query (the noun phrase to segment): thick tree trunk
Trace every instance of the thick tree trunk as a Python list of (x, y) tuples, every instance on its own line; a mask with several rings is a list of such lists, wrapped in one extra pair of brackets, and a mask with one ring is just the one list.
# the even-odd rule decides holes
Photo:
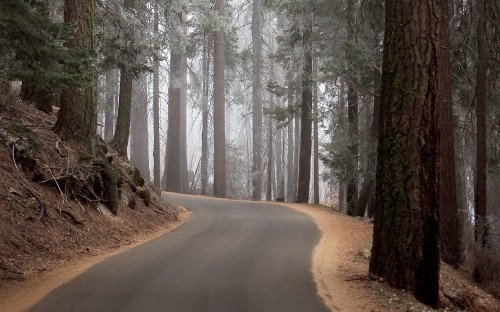
[[(214, 59), (214, 197), (226, 197), (226, 170), (225, 129), (225, 52), (224, 33), (222, 29), (215, 32)], [(225, 16), (224, 0), (215, 0), (215, 6), (217, 15), (221, 17)]]
[(447, 8), (446, 1), (436, 0), (422, 2), (418, 0), (403, 1), (389, 0), (385, 3), (386, 15), (382, 85), (381, 111), (376, 182), (375, 220), (372, 253), (370, 264), (370, 275), (382, 278), (391, 286), (408, 290), (419, 300), (435, 308), (439, 302), (439, 204), (439, 122), (443, 120), (439, 115), (442, 111), (440, 107), (445, 87), (441, 85), (444, 57), (442, 41), (444, 24), (441, 19)]
[[(184, 193), (187, 191), (187, 183), (186, 179), (187, 171), (185, 138), (186, 116), (186, 82), (187, 66), (185, 54), (177, 51), (172, 51), (170, 61), (170, 75), (169, 92), (167, 145), (166, 151), (168, 155), (167, 158), (167, 165), (166, 190), (171, 192)], [(183, 13), (179, 13), (182, 25), (184, 22)]]
[(252, 179), (253, 189), (252, 196), (253, 200), (260, 200), (262, 195), (262, 140), (262, 89), (261, 66), (261, 31), (260, 15), (261, 9), (260, 0), (253, 0), (252, 21), (253, 64), (252, 89), (252, 135), (252, 151), (253, 155), (252, 168)]
[(127, 158), (128, 145), (130, 130), (131, 111), (132, 99), (132, 93), (134, 76), (130, 69), (122, 68), (120, 71), (120, 80), (119, 103), (114, 137), (112, 141), (112, 144), (118, 153)]
[[(88, 79), (92, 86), (79, 88), (71, 87), (64, 89), (61, 96), (61, 105), (57, 121), (54, 127), (54, 131), (64, 140), (76, 141), (86, 147), (91, 155), (95, 155), (96, 148), (97, 107), (95, 95), (95, 76), (90, 68), (88, 75)], [(82, 49), (90, 50), (94, 48), (94, 34), (93, 24), (95, 8), (95, 4), (93, 0), (65, 0), (64, 18), (66, 22), (75, 24), (77, 26), (74, 35), (66, 44), (68, 48)]]
[[(481, 259), (480, 255), (484, 253), (484, 249), (489, 249), (489, 226), (487, 218), (487, 157), (486, 134), (487, 79), (488, 77), (488, 54), (486, 38), (486, 0), (477, 0), (478, 15), (477, 26), (477, 52), (478, 56), (477, 65), (476, 90), (476, 125), (477, 129), (476, 134), (476, 165), (475, 188), (474, 198), (475, 202), (475, 241), (478, 254), (475, 259)], [(476, 261), (474, 271), (474, 277), (476, 281), (481, 282), (487, 281), (492, 277), (487, 273), (490, 268), (484, 268), (486, 261)]]
[[(356, 83), (354, 58), (351, 51), (347, 51), (348, 55), (347, 54), (348, 65), (350, 72), (347, 79), (347, 83), (348, 95), (347, 93), (348, 111), (349, 139), (349, 155), (347, 163), (347, 172), (348, 176), (346, 200), (347, 200), (347, 215), (355, 215), (358, 196), (358, 121), (358, 93), (356, 89)], [(357, 35), (355, 30), (354, 15), (354, 0), (347, 0), (347, 27), (348, 39), (351, 44), (354, 44)]]
[[(123, 156), (127, 157), (130, 128), (133, 87), (134, 73), (128, 63), (120, 68), (120, 79), (119, 104), (115, 130), (114, 137), (112, 141), (112, 144), (118, 153)], [(135, 7), (135, 0), (124, 0), (124, 6), (126, 10), (133, 11)], [(126, 34), (125, 43), (127, 45), (127, 49), (133, 45), (133, 34), (130, 33)]]
[(439, 132), (438, 177), (439, 193), (440, 247), (441, 259), (448, 264), (455, 266), (459, 264), (461, 260), (461, 234), (457, 202), (456, 191), (455, 151), (454, 146), (452, 100), (450, 80), (450, 67), (448, 19), (448, 0), (441, 0), (443, 10), (442, 15), (440, 20), (442, 24), (441, 41), (441, 67), (439, 80), (441, 101), (438, 110), (440, 130)]
[(312, 13), (303, 13), (305, 18), (304, 23), (303, 38), (304, 54), (303, 75), (302, 80), (303, 82), (301, 110), (301, 133), (299, 175), (298, 182), (297, 197), (296, 201), (299, 203), (308, 203), (309, 199), (310, 178), (311, 170), (312, 124), (312, 85), (311, 81), (312, 75), (312, 60), (313, 56), (312, 41), (313, 24), (312, 17)]
[(486, 220), (486, 215), (487, 167), (486, 128), (486, 88), (488, 67), (485, 22), (485, 0), (477, 0), (478, 13), (477, 30), (477, 49), (478, 55), (477, 66), (476, 89), (476, 125), (477, 129), (476, 134), (476, 167), (475, 190), (475, 208), (476, 224), (475, 239), (477, 244), (482, 247), (487, 246), (488, 232), (488, 228)]

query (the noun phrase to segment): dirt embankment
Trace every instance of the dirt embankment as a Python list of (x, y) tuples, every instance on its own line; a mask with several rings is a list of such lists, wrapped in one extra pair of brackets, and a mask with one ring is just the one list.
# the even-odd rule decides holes
[(115, 217), (106, 206), (104, 159), (90, 159), (80, 150), (59, 139), (51, 129), (57, 117), (43, 113), (24, 103), (18, 103), (14, 106), (0, 107), (0, 311), (21, 311), (50, 290), (109, 254), (157, 236), (172, 228), (187, 217), (185, 211), (166, 204), (161, 200), (159, 192), (140, 176), (137, 170), (101, 141), (100, 146), (110, 164), (117, 176), (118, 190), (118, 212)]

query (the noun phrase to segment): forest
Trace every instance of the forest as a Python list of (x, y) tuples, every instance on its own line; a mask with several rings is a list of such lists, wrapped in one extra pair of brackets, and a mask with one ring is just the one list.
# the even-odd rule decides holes
[[(439, 271), (441, 261), (456, 267), (470, 266), (475, 280), (485, 285), (498, 285), (500, 278), (500, 55), (500, 0), (227, 0), (1, 0), (0, 5), (0, 106), (4, 109), (22, 98), (46, 114), (58, 114), (52, 129), (62, 139), (94, 156), (101, 155), (99, 140), (103, 140), (138, 169), (142, 177), (161, 190), (226, 198), (294, 202), (330, 206), (351, 216), (373, 219), (374, 227), (369, 272), (370, 278), (410, 292), (419, 300), (432, 307), (439, 306)], [(104, 156), (102, 180), (110, 210), (117, 215), (116, 175)]]

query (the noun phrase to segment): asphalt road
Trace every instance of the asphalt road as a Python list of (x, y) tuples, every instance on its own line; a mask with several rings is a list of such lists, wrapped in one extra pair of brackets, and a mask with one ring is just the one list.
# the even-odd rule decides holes
[(312, 250), (319, 239), (320, 233), (313, 221), (305, 215), (288, 208), (270, 204), (221, 200), (199, 197), (200, 198), (170, 194), (163, 195), (170, 202), (184, 206), (193, 212), (191, 219), (175, 231), (121, 254), (108, 258), (51, 293), (30, 311), (81, 311), (90, 312), (133, 311), (212, 312), (273, 311), (300, 312), (315, 311), (329, 311), (316, 293), (316, 289), (310, 269)]

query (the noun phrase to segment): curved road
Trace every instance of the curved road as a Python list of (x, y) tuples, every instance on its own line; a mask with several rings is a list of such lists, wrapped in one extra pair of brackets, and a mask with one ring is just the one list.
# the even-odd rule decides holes
[(190, 220), (175, 231), (135, 248), (107, 259), (51, 293), (30, 311), (83, 311), (87, 312), (136, 311), (207, 312), (280, 311), (315, 312), (329, 311), (316, 293), (316, 288), (310, 271), (312, 250), (319, 239), (320, 233), (313, 221), (305, 215), (288, 208), (270, 204), (212, 199), (204, 197), (185, 196), (167, 193), (163, 195), (165, 200), (186, 207), (194, 213)]

